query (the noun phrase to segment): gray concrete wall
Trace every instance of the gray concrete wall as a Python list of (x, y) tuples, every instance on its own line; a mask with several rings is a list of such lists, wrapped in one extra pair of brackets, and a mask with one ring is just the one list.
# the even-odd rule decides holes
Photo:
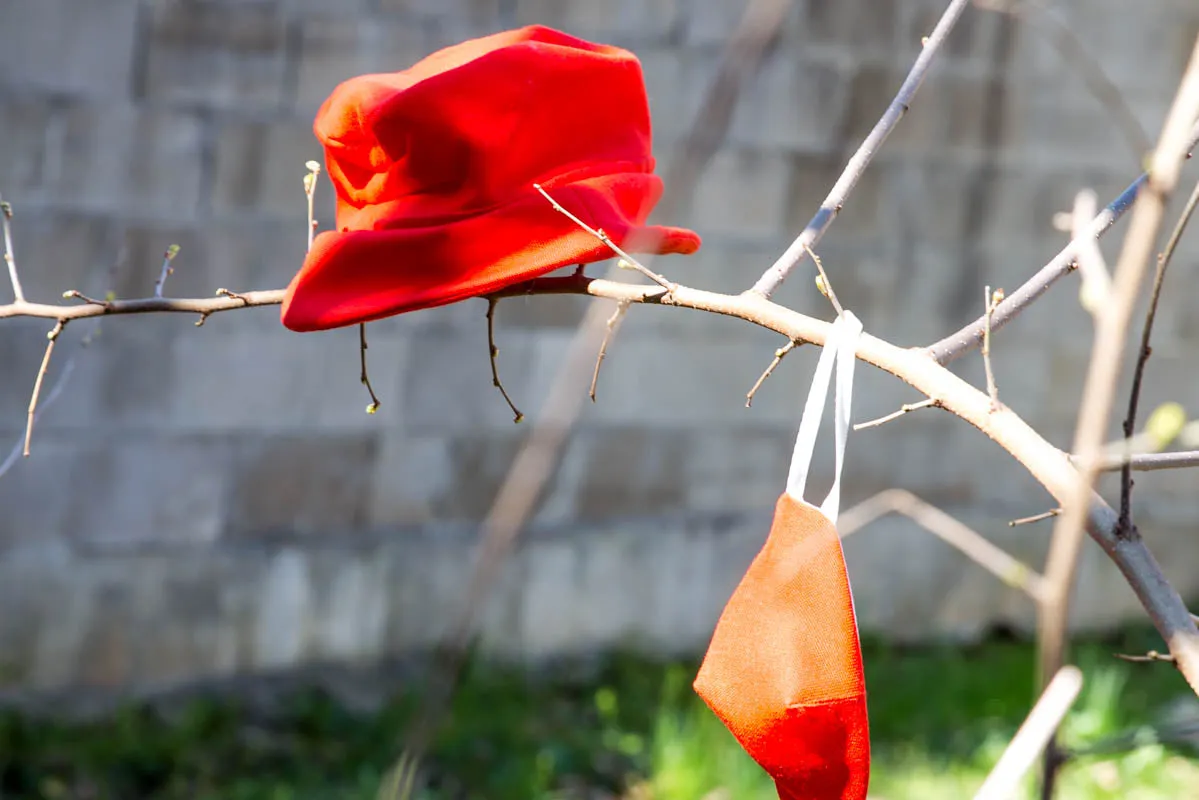
[[(75, 349), (89, 324), (68, 327), (49, 379), (76, 357), (69, 388), (37, 426), (33, 456), (0, 480), (0, 681), (8, 689), (147, 687), (322, 661), (361, 664), (430, 644), (459, 603), (474, 533), (527, 428), (514, 426), (488, 375), (482, 300), (373, 324), (370, 367), (383, 407), (365, 415), (354, 330), (299, 336), (281, 328), (276, 308), (221, 315), (197, 330), (189, 318), (111, 318), (86, 352)], [(360, 72), (401, 69), (442, 45), (531, 21), (634, 48), (645, 64), (661, 158), (667, 159), (695, 109), (742, 3), (725, 0), (314, 0), (191, 2), (120, 0), (0, 0), (0, 189), (14, 204), (17, 255), (31, 298), (53, 301), (66, 289), (134, 296), (151, 292), (166, 245), (182, 245), (168, 289), (177, 296), (285, 286), (304, 256), (303, 162), (321, 155), (310, 126), (316, 107), (338, 82)], [(663, 652), (702, 649), (719, 609), (766, 533), (816, 352), (793, 353), (748, 410), (743, 396), (780, 342), (742, 323), (662, 308), (634, 308), (606, 364), (597, 406), (588, 405), (533, 527), (482, 616), (491, 652), (531, 658), (630, 642)], [(1014, 288), (1065, 243), (1051, 220), (1086, 185), (1111, 198), (1139, 169), (1116, 125), (1038, 29), (972, 8), (905, 119), (820, 248), (840, 296), (874, 333), (906, 344), (928, 343), (977, 313), (984, 284)], [(672, 278), (703, 289), (746, 289), (810, 217), (846, 159), (885, 107), (944, 4), (930, 0), (799, 0), (782, 43), (740, 105), (730, 135), (682, 218), (706, 237), (699, 255), (657, 262)], [(895, 485), (916, 492), (1040, 565), (1048, 527), (1007, 528), (1006, 520), (1045, 510), (1051, 499), (982, 435), (946, 415), (930, 411), (852, 437), (844, 503)], [(846, 542), (863, 627), (895, 637), (973, 636), (992, 623), (1029, 624), (1031, 605), (907, 522), (885, 519)], [(1199, 5), (1186, 0), (1060, 2), (1059, 8), (1155, 137), (1199, 22)], [(1070, 279), (997, 338), (994, 360), (1002, 397), (1062, 447), (1069, 443), (1091, 331)], [(533, 418), (585, 303), (577, 297), (506, 301), (497, 315), (505, 383)], [(1199, 267), (1195, 236), (1177, 257), (1160, 316), (1144, 408), (1170, 398), (1199, 409), (1195, 373), (1199, 313), (1191, 287)], [(1138, 520), (1182, 591), (1199, 595), (1196, 476), (1161, 472), (1138, 478)], [(13, 319), (0, 326), (0, 456), (20, 435), (48, 324)], [(1095, 627), (1141, 616), (1134, 599), (1095, 547), (1086, 552), (1077, 623)], [(892, 378), (863, 367), (855, 412), (862, 420), (917, 398)], [(828, 315), (807, 274), (794, 276), (777, 299), (802, 310)], [(957, 369), (981, 384), (981, 362), (969, 357)], [(331, 221), (329, 189), (322, 183), (321, 220)], [(832, 444), (818, 456), (825, 486)]]

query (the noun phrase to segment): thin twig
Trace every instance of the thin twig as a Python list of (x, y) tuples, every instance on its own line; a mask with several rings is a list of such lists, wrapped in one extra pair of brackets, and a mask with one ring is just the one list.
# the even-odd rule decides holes
[(934, 29), (924, 40), (921, 52), (888, 108), (850, 160), (819, 209), (803, 231), (781, 256), (759, 279), (750, 291), (769, 299), (812, 247), (818, 243), (842, 208), (876, 153), (907, 112), (918, 90), (926, 77), (936, 55), (960, 17), (970, 4), (970, 0), (951, 0)]
[(753, 400), (759, 390), (764, 383), (773, 373), (780, 364), (783, 359), (787, 355), (801, 343), (791, 340), (782, 347), (776, 350), (772, 361), (759, 377), (746, 395), (746, 408), (751, 408)]
[[(34, 415), (35, 424), (41, 419), (43, 415), (63, 393), (77, 364), (78, 353), (67, 360), (50, 390), (41, 401)], [(16, 463), (22, 457), (24, 450), (24, 436), (22, 435), (16, 441), (5, 460), (0, 463), (0, 477), (4, 476)], [(100, 334), (100, 329), (98, 325), (77, 344), (80, 351), (87, 348)]]
[(888, 513), (898, 513), (907, 517), (965, 555), (1009, 586), (1022, 590), (1036, 602), (1044, 594), (1044, 579), (1036, 570), (1003, 550), (965, 524), (906, 490), (888, 488), (842, 513), (838, 520), (838, 530), (842, 539)]
[(1046, 746), (1080, 693), (1083, 682), (1082, 672), (1075, 666), (1063, 666), (1047, 684), (1041, 696), (976, 794), (973, 800), (1006, 800), (1013, 795), (1021, 780), (1036, 761), (1038, 755)]
[(360, 364), (361, 368), (360, 381), (367, 389), (372, 402), (366, 408), (366, 413), (371, 414), (375, 414), (380, 406), (380, 402), (375, 393), (369, 379), (367, 367), (367, 357), (366, 353), (368, 348), (366, 333), (365, 323), (360, 323), (359, 327), (360, 337)]
[(318, 162), (311, 160), (305, 163), (308, 171), (304, 177), (304, 187), (307, 204), (307, 250), (311, 250), (318, 222), (315, 218), (314, 204), (315, 190), (321, 167)]
[(992, 410), (998, 410), (1000, 406), (998, 396), (998, 390), (992, 367), (991, 356), (991, 322), (995, 309), (1003, 300), (1003, 289), (998, 289), (993, 293), (990, 286), (986, 286), (984, 292), (985, 323), (984, 337), (982, 352), (987, 390), (991, 403)]
[(48, 341), (40, 367), (36, 377), (27, 412), (27, 423), (24, 441), (23, 455), (27, 458), (30, 454), (31, 441), (40, 392), (58, 338), (66, 326), (67, 320), (59, 320), (55, 326), (47, 335)]
[(1057, 517), (1061, 512), (1061, 508), (1055, 508), (1042, 513), (1009, 521), (1008, 523), (1009, 527), (1014, 527), (1039, 522)]
[(902, 405), (899, 410), (878, 418), (866, 422), (855, 424), (853, 429), (857, 431), (871, 428), (878, 427), (908, 414), (925, 408), (940, 407), (940, 402), (932, 397), (916, 403)]
[(162, 298), (166, 280), (169, 275), (173, 273), (172, 263), (181, 248), (178, 244), (172, 244), (165, 250), (160, 275), (155, 285), (155, 291), (154, 296), (158, 298)]
[(248, 306), (252, 304), (252, 300), (249, 296), (232, 291), (225, 288), (218, 288), (215, 293), (216, 296), (228, 297), (228, 298), (241, 301), (244, 306)]
[(1176, 659), (1171, 655), (1159, 653), (1158, 651), (1151, 650), (1142, 655), (1122, 654), (1114, 654), (1116, 658), (1125, 661), (1135, 663), (1164, 662), (1174, 664)]
[[(1188, 149), (1188, 134), (1199, 117), (1199, 40), (1197, 36), (1189, 62), (1168, 115), (1150, 166), (1150, 189), (1138, 197), (1116, 267), (1110, 301), (1096, 312), (1096, 332), (1072, 449), (1079, 462), (1078, 474), (1055, 526), (1045, 570), (1050, 591), (1038, 614), (1039, 677), (1043, 684), (1061, 666), (1065, 654), (1070, 597), (1094, 487), (1102, 459), (1104, 439), (1124, 355), (1124, 343), (1142, 279), (1152, 255), (1165, 212), (1166, 201), (1177, 185), (1180, 170)], [(1042, 797), (1051, 796), (1057, 768), (1054, 743), (1050, 741), (1046, 755)], [(1120, 530), (1117, 517), (1117, 537), (1123, 541), (1135, 540), (1134, 532)], [(1199, 634), (1192, 633), (1186, 638), (1199, 640)]]
[(602, 364), (606, 356), (607, 350), (612, 339), (618, 330), (621, 323), (630, 306), (629, 301), (618, 302), (617, 307), (607, 322), (607, 329), (597, 355), (594, 371), (589, 391), (589, 396), (592, 402), (596, 401), (597, 386)]
[[(1197, 182), (1163, 250), (1158, 256), (1150, 299), (1142, 330), (1141, 341), (1129, 396), (1128, 409), (1123, 425), (1125, 439), (1132, 438), (1135, 428), (1139, 401), (1145, 369), (1152, 352), (1150, 340), (1166, 272), (1175, 250), (1199, 202), (1199, 182)], [(1121, 470), (1120, 528), (1124, 531), (1132, 530), (1131, 499), (1133, 485), (1131, 459), (1127, 459)]]
[(518, 424), (523, 420), (524, 416), (515, 405), (503, 385), (498, 375), (497, 358), (499, 351), (495, 342), (494, 329), (494, 314), (499, 298), (489, 297), (486, 315), (489, 355), (493, 384), (501, 393), (514, 415), (514, 423)]
[[(1062, 277), (1075, 268), (1080, 238), (1101, 238), (1132, 206), (1149, 181), (1148, 173), (1143, 173), (1093, 219), (1082, 237), (1076, 237), (1025, 283), (1009, 295), (993, 316), (991, 332), (996, 332), (1021, 313)], [(938, 363), (947, 364), (981, 346), (985, 324), (985, 318), (981, 316), (974, 321), (926, 348), (929, 353)], [(1191, 129), (1187, 146), (1188, 152), (1199, 144), (1199, 122)]]
[(1117, 456), (1109, 456), (1100, 464), (1100, 471), (1107, 472), (1122, 470), (1127, 466), (1133, 471), (1152, 471), (1193, 468), (1199, 467), (1199, 450), (1164, 453), (1135, 454), (1130, 457)]
[(825, 270), (822, 261), (810, 246), (805, 244), (805, 250), (816, 266), (819, 272), (818, 289), (830, 302), (833, 306), (838, 316), (843, 315), (843, 308), (838, 300), (834, 290)]
[(1076, 194), (1074, 206), (1070, 218), (1069, 230), (1073, 241), (1079, 242), (1076, 249), (1076, 264), (1081, 277), (1080, 304), (1094, 317), (1109, 302), (1111, 291), (1111, 276), (1096, 239), (1085, 235), (1089, 224), (1096, 214), (1097, 197), (1092, 190), (1084, 189)]
[(591, 227), (556, 201), (540, 184), (534, 183), (534, 188), (548, 200), (554, 209), (568, 218), (581, 228), (596, 238), (616, 254), (625, 264), (641, 273), (665, 289), (669, 293), (674, 285), (662, 276), (646, 267), (635, 258), (616, 245), (604, 231)]
[(106, 299), (102, 300), (91, 297), (76, 290), (67, 290), (62, 295), (64, 299), (77, 299), (87, 304), (96, 305), (107, 308), (111, 307), (112, 301)]
[(25, 298), (20, 280), (16, 262), (11, 230), (12, 206), (0, 196), (0, 224), (3, 228), (4, 248), (4, 257), (7, 265), (15, 302), (19, 304), (24, 302)]

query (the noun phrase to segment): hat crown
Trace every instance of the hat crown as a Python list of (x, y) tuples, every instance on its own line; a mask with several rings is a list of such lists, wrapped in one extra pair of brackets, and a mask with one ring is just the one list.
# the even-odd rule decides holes
[(318, 113), (315, 129), (326, 149), (329, 173), (338, 193), (338, 228), (361, 229), (414, 225), (478, 212), (501, 204), (543, 182), (551, 189), (556, 179), (614, 172), (652, 172), (650, 115), (640, 63), (629, 51), (590, 43), (544, 27), (535, 26), (485, 37), (438, 51), (404, 72), (356, 77), (338, 87)]

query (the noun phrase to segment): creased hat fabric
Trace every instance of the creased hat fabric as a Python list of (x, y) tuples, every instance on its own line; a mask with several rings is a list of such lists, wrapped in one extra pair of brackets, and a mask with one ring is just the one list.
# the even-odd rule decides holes
[[(853, 599), (836, 524), (840, 493), (840, 476), (848, 430), (854, 356), (861, 324), (848, 312), (836, 322), (822, 353), (798, 435), (786, 492), (778, 500), (769, 536), (723, 610), (693, 687), (748, 752), (774, 779), (780, 800), (864, 800), (868, 792), (870, 751), (865, 682)], [(837, 360), (836, 425), (837, 476), (826, 502), (818, 509), (802, 498), (833, 362)]]
[(313, 131), (324, 146), (328, 173), (337, 193), (336, 230), (319, 233), (304, 263), (288, 288), (281, 312), (283, 325), (298, 332), (334, 328), (490, 293), (562, 267), (608, 259), (613, 252), (552, 207), (533, 185), (540, 184), (556, 201), (629, 252), (689, 254), (699, 248), (700, 239), (692, 230), (644, 224), (664, 190), (651, 153), (651, 126), (643, 73), (636, 57), (624, 49), (592, 43), (537, 25), (470, 40), (437, 52), (403, 72), (358, 76), (338, 86), (317, 113)]

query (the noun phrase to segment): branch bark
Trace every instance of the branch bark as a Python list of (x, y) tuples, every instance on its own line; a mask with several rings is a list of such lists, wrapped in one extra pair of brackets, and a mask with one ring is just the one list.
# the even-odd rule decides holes
[(750, 291), (764, 298), (770, 298), (809, 251), (818, 243), (841, 209), (878, 150), (908, 111), (911, 103), (929, 71), (936, 55), (965, 10), (970, 4), (969, 0), (951, 0), (934, 29), (924, 41), (922, 51), (887, 109), (850, 160), (818, 211), (803, 231), (780, 257), (761, 277)]
[[(1131, 208), (1150, 178), (1144, 172), (1114, 200), (1099, 213), (1087, 228), (1084, 235), (1071, 240), (1059, 253), (1018, 289), (1008, 294), (996, 308), (991, 321), (991, 332), (996, 332), (1017, 316), (1061, 278), (1076, 267), (1079, 248), (1084, 238), (1100, 238)], [(947, 364), (973, 351), (981, 346), (987, 322), (984, 314), (958, 331), (929, 346), (927, 350), (938, 363)], [(1191, 129), (1187, 142), (1187, 153), (1199, 145), (1199, 123)]]

